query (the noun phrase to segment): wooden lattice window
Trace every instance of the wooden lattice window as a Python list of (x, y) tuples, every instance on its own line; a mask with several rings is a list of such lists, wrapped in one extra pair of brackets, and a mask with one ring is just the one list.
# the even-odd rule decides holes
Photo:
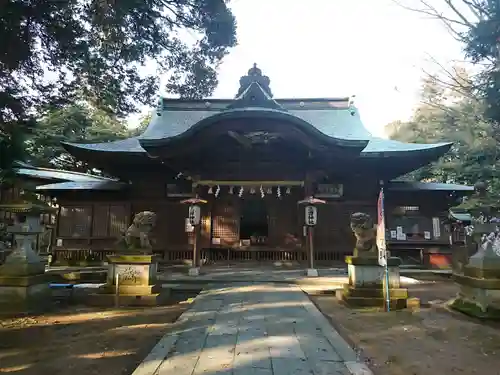
[(233, 202), (227, 201), (220, 201), (214, 208), (212, 219), (212, 238), (219, 238), (222, 244), (235, 244), (239, 238), (239, 220), (237, 208), (235, 207)]
[(109, 211), (110, 207), (107, 205), (95, 205), (94, 208), (93, 216), (92, 237), (107, 237), (109, 232), (109, 228), (110, 218)]
[(397, 206), (399, 207), (395, 207), (392, 213), (396, 216), (416, 216), (420, 215), (420, 207), (418, 206)]
[(59, 236), (64, 237), (90, 237), (91, 221), (91, 216), (92, 210), (90, 206), (83, 206), (81, 207), (61, 207), (61, 211), (59, 227)]
[(127, 229), (129, 221), (129, 213), (126, 205), (111, 205), (109, 208), (109, 237), (118, 237)]

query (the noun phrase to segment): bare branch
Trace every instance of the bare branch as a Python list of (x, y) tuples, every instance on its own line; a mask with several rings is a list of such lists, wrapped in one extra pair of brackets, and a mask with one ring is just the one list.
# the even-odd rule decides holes
[[(453, 3), (453, 0), (444, 0), (445, 2), (452, 11), (462, 20), (463, 24), (469, 28), (473, 28), (474, 26), (474, 24), (465, 17), (457, 8)], [(423, 0), (420, 1), (425, 4)]]
[(424, 0), (420, 0), (421, 2), (426, 8), (416, 8), (410, 7), (401, 3), (400, 0), (391, 0), (396, 4), (402, 8), (410, 11), (426, 15), (434, 19), (440, 20), (447, 29), (454, 39), (458, 41), (463, 42), (463, 36), (461, 32), (456, 27), (470, 27), (470, 22), (466, 20), (466, 23), (462, 20), (458, 20), (447, 17), (441, 12), (440, 12), (434, 7), (429, 4)]
[(452, 66), (453, 72), (451, 72), (434, 58), (429, 55), (429, 57), (433, 63), (437, 65), (440, 69), (446, 75), (446, 79), (442, 79), (435, 75), (428, 72), (424, 69), (422, 69), (422, 72), (429, 77), (432, 77), (438, 83), (442, 86), (452, 90), (468, 98), (477, 101), (481, 100), (473, 93), (479, 89), (478, 85), (474, 84), (472, 77), (467, 80), (465, 85), (458, 77), (458, 72), (455, 67)]
[(482, 5), (476, 0), (462, 0), (464, 4), (465, 4), (469, 7), (468, 8), (474, 15), (479, 20), (484, 20), (488, 18), (490, 13), (486, 11)]

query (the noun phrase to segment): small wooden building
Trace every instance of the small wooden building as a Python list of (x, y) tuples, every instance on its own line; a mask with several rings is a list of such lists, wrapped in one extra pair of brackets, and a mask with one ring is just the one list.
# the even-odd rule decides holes
[(61, 182), (37, 187), (39, 191), (56, 197), (61, 207), (56, 239), (57, 258), (60, 262), (79, 261), (85, 259), (102, 260), (105, 254), (113, 251), (113, 244), (137, 212), (148, 210), (155, 211), (159, 217), (153, 235), (155, 250), (168, 262), (192, 259), (192, 232), (187, 220), (187, 208), (180, 200), (196, 195), (208, 200), (202, 211), (201, 240), (202, 258), (209, 261), (244, 260), (267, 261), (302, 261), (306, 260), (303, 209), (296, 203), (310, 195), (326, 200), (327, 204), (320, 207), (314, 237), (317, 261), (332, 263), (353, 252), (354, 239), (349, 226), (350, 213), (361, 211), (376, 216), (377, 198), (382, 181), (386, 191), (387, 235), (389, 248), (394, 254), (419, 263), (429, 261), (428, 253), (449, 254), (449, 228), (446, 222), (448, 208), (473, 188), (457, 185), (393, 181), (398, 177), (436, 160), (448, 151), (452, 144), (409, 144), (375, 137), (366, 130), (349, 98), (274, 99), (270, 89), (270, 81), (255, 65), (240, 81), (240, 87), (235, 99), (182, 100), (165, 98), (160, 101), (149, 126), (140, 136), (114, 142), (94, 144), (63, 144), (70, 154), (117, 178), (77, 182)]
[[(9, 184), (0, 184), (0, 204), (10, 203), (22, 201), (24, 196), (25, 191), (31, 192), (36, 190), (38, 186), (46, 185), (50, 183), (73, 182), (82, 183), (88, 181), (100, 181), (109, 179), (71, 171), (64, 171), (53, 169), (37, 167), (20, 161), (14, 162), (14, 169), (17, 178)], [(55, 232), (57, 219), (57, 215), (47, 213), (41, 215), (41, 222), (44, 226), (44, 232), (38, 235), (37, 244), (37, 252), (40, 254), (46, 254), (52, 251), (52, 246), (55, 242)], [(9, 242), (13, 236), (4, 234), (6, 227), (14, 222), (14, 214), (7, 211), (0, 210), (0, 265), (4, 261), (7, 255), (11, 252), (11, 248), (4, 248), (4, 241)], [(56, 199), (50, 195), (45, 195), (44, 190), (40, 190), (37, 196), (38, 199), (52, 206), (57, 207)]]

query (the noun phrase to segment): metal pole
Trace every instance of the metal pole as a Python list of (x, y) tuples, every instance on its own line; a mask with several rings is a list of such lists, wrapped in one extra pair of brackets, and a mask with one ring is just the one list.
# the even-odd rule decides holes
[(380, 216), (378, 225), (383, 225), (384, 232), (382, 233), (377, 232), (378, 235), (382, 236), (382, 244), (383, 248), (379, 248), (379, 258), (382, 254), (385, 260), (384, 265), (384, 278), (385, 282), (382, 284), (385, 284), (384, 288), (386, 299), (386, 311), (389, 312), (390, 310), (390, 299), (389, 276), (387, 250), (386, 246), (385, 237), (385, 209), (384, 180), (379, 180), (380, 188), (380, 207), (378, 207)]
[(389, 272), (388, 267), (386, 262), (385, 271), (385, 285), (386, 303), (386, 307), (388, 313), (390, 310), (390, 304), (389, 285)]
[[(118, 308), (119, 306), (119, 275), (118, 270), (116, 270), (115, 277), (115, 307)], [(115, 267), (116, 269), (116, 264)]]
[(310, 264), (310, 269), (314, 269), (314, 254), (313, 235), (313, 228), (312, 226), (308, 226), (309, 252)]
[(198, 235), (198, 225), (194, 225), (193, 236), (193, 261), (192, 266), (193, 268), (197, 268), (198, 266), (198, 251), (197, 247), (198, 243), (197, 239)]

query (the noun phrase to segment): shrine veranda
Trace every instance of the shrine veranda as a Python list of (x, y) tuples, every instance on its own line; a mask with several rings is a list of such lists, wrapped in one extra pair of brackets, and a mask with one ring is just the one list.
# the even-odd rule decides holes
[[(107, 178), (19, 165), (18, 175), (34, 184), (38, 193), (56, 199), (59, 210), (51, 239), (56, 264), (93, 264), (103, 262), (113, 251), (117, 239), (130, 224), (135, 213), (151, 210), (157, 214), (157, 222), (151, 236), (154, 250), (165, 263), (186, 262), (193, 258), (193, 229), (188, 220), (188, 206), (179, 201), (196, 196), (207, 201), (202, 207), (198, 244), (203, 262), (208, 263), (243, 261), (305, 263), (308, 257), (304, 207), (297, 203), (310, 195), (327, 202), (318, 206), (317, 224), (313, 227), (315, 264), (342, 263), (346, 255), (352, 254), (354, 243), (349, 221), (353, 212), (366, 212), (376, 219), (377, 199), (381, 185), (385, 190), (386, 238), (391, 255), (432, 267), (445, 267), (451, 263), (450, 234), (454, 241), (460, 241), (447, 219), (448, 209), (474, 190), (470, 186), (402, 181), (397, 178), (436, 160), (449, 150), (451, 143), (427, 144), (412, 144), (374, 137), (363, 125), (358, 111), (350, 98), (282, 99), (272, 97), (269, 79), (255, 65), (240, 81), (240, 88), (235, 99), (184, 100), (161, 98), (148, 127), (140, 136), (106, 143), (90, 144), (63, 143), (64, 148), (72, 155), (115, 178)], [(9, 199), (5, 191), (1, 199)]]

